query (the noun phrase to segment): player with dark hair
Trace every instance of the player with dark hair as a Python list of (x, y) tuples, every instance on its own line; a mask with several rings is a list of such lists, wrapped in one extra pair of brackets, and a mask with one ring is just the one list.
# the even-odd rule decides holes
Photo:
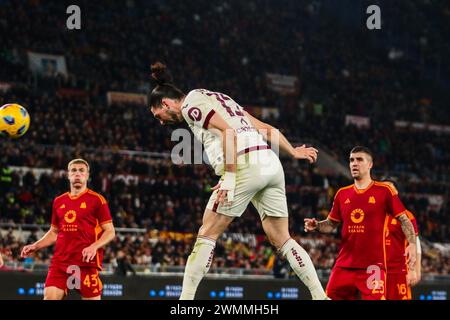
[(184, 275), (182, 291), (180, 299), (194, 299), (199, 283), (208, 271), (212, 261), (216, 241), (234, 219), (242, 215), (251, 201), (259, 213), (263, 228), (270, 241), (287, 260), (296, 274), (310, 290), (313, 299), (327, 299), (309, 255), (289, 234), (288, 225), (288, 213), (285, 189), (284, 171), (278, 156), (271, 150), (266, 141), (277, 146), (295, 159), (308, 159), (311, 163), (316, 161), (317, 149), (304, 146), (294, 148), (278, 130), (248, 114), (241, 106), (228, 96), (222, 93), (201, 89), (192, 90), (186, 95), (171, 83), (171, 79), (163, 63), (155, 63), (152, 67), (152, 77), (157, 85), (148, 95), (150, 110), (155, 118), (162, 124), (187, 123), (197, 139), (202, 142), (209, 160), (217, 175), (221, 176), (219, 183), (215, 187), (204, 212), (202, 225), (199, 230), (197, 239), (187, 262)]
[(330, 277), (326, 291), (328, 296), (333, 300), (356, 300), (360, 294), (362, 299), (369, 300), (386, 300), (386, 259), (385, 236), (387, 226), (386, 214), (398, 219), (409, 246), (405, 250), (409, 267), (415, 269), (416, 257), (416, 237), (414, 228), (398, 195), (397, 191), (385, 183), (372, 180), (370, 172), (373, 165), (373, 157), (371, 151), (365, 147), (357, 146), (350, 151), (349, 165), (354, 184), (340, 189), (336, 193), (331, 211), (326, 220), (305, 219), (305, 231), (317, 231), (327, 233), (333, 232), (342, 223), (341, 237), (342, 235), (341, 247)]

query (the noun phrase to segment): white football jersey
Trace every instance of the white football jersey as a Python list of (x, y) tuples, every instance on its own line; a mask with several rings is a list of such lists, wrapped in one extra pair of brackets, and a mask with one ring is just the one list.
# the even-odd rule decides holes
[(227, 95), (202, 89), (196, 89), (189, 92), (183, 103), (182, 110), (182, 114), (196, 138), (203, 144), (210, 163), (214, 169), (217, 175), (222, 175), (224, 171), (224, 151), (222, 147), (222, 136), (220, 132), (207, 129), (211, 117), (216, 113), (220, 115), (228, 125), (235, 130), (237, 138), (237, 151), (238, 155), (242, 154), (261, 146), (268, 147), (263, 137), (252, 124), (249, 118), (245, 116), (243, 108)]

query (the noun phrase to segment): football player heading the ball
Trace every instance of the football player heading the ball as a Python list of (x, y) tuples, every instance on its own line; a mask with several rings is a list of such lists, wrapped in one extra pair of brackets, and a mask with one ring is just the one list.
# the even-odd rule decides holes
[(307, 252), (290, 236), (288, 228), (288, 211), (285, 190), (285, 181), (283, 168), (277, 155), (270, 148), (266, 142), (276, 145), (295, 159), (305, 159), (312, 163), (316, 161), (318, 152), (315, 148), (303, 146), (294, 148), (278, 130), (252, 116), (230, 97), (224, 94), (203, 89), (192, 90), (186, 95), (179, 89), (170, 83), (170, 77), (164, 64), (158, 62), (152, 65), (152, 77), (157, 86), (149, 93), (148, 100), (151, 113), (162, 124), (172, 124), (186, 122), (198, 140), (202, 141), (210, 163), (216, 172), (221, 178), (215, 187), (204, 212), (202, 225), (199, 230), (197, 240), (186, 264), (180, 300), (193, 300), (199, 284), (211, 266), (216, 241), (234, 219), (241, 216), (251, 201), (259, 213), (263, 228), (270, 241), (277, 249), (280, 255), (286, 257), (290, 265), (297, 275), (309, 289), (313, 299), (322, 300), (327, 298), (318, 277), (314, 266)]

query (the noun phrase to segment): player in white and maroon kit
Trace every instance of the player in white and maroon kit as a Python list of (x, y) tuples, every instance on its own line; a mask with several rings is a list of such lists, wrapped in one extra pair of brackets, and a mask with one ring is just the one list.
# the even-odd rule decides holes
[(193, 299), (200, 281), (208, 271), (211, 264), (216, 240), (226, 229), (235, 217), (240, 217), (251, 201), (259, 212), (264, 230), (271, 242), (289, 262), (293, 270), (309, 289), (313, 299), (326, 299), (325, 293), (320, 283), (311, 260), (306, 252), (296, 241), (291, 238), (288, 229), (288, 215), (283, 168), (278, 157), (267, 145), (266, 140), (279, 147), (296, 159), (305, 159), (315, 163), (317, 156), (317, 150), (303, 146), (294, 148), (283, 135), (271, 126), (260, 121), (245, 112), (242, 107), (226, 95), (202, 89), (192, 90), (186, 95), (173, 85), (163, 64), (155, 63), (152, 67), (152, 77), (157, 85), (149, 94), (149, 103), (153, 116), (163, 124), (171, 124), (186, 121), (198, 140), (202, 141), (209, 160), (217, 175), (221, 176), (219, 183), (215, 186), (203, 216), (203, 224), (199, 230), (197, 239), (192, 252), (187, 261), (183, 282), (183, 286), (180, 299)]

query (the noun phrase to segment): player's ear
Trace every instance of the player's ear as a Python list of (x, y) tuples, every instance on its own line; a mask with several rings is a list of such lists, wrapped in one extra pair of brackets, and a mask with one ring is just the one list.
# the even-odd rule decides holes
[(170, 99), (168, 98), (163, 98), (161, 101), (161, 103), (162, 107), (166, 109), (170, 109)]

